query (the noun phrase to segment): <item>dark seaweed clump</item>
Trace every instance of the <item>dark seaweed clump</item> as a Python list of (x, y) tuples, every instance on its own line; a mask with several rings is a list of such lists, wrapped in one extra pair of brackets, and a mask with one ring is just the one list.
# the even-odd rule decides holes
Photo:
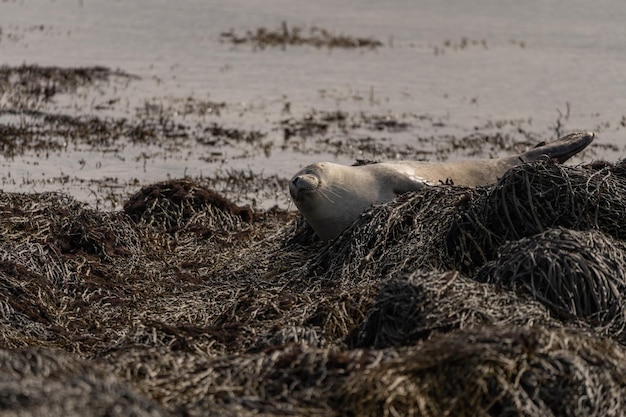
[(206, 219), (208, 223), (213, 223), (215, 228), (220, 230), (227, 229), (227, 224), (236, 224), (241, 221), (250, 223), (253, 219), (253, 212), (251, 208), (238, 206), (213, 190), (189, 180), (171, 180), (144, 187), (132, 196), (125, 204), (123, 210), (135, 222), (143, 221), (171, 232), (179, 229), (191, 223), (198, 222), (202, 219)]
[(498, 250), (498, 257), (480, 270), (477, 275), (477, 279), (498, 284), (512, 291), (525, 291), (543, 303), (558, 316), (573, 317), (582, 317), (602, 325), (608, 325), (617, 320), (619, 326), (623, 326), (623, 314), (626, 309), (623, 297), (626, 292), (626, 272), (623, 267), (626, 263), (626, 244), (598, 230), (577, 231), (558, 227), (547, 230), (534, 236), (503, 244)]
[(238, 34), (232, 29), (219, 35), (222, 41), (237, 45), (240, 44), (249, 44), (256, 48), (263, 49), (270, 47), (303, 46), (301, 45), (313, 46), (319, 48), (323, 47), (332, 48), (367, 48), (374, 49), (383, 45), (381, 42), (373, 38), (357, 37), (334, 34), (325, 29), (314, 26), (306, 30), (301, 26), (293, 26), (289, 27), (284, 21), (279, 29), (269, 29), (264, 27), (258, 28), (253, 31), (249, 30), (243, 35)]
[[(121, 213), (100, 212), (59, 193), (27, 194), (0, 192), (0, 384), (5, 394), (0, 401), (5, 412), (23, 415), (284, 416), (422, 415), (426, 416), (523, 415), (619, 415), (626, 406), (625, 286), (626, 246), (622, 232), (625, 182), (623, 163), (567, 168), (544, 162), (515, 167), (494, 186), (473, 189), (450, 186), (431, 187), (370, 209), (333, 242), (319, 242), (296, 216), (276, 209), (251, 211), (226, 199), (203, 183), (185, 179), (150, 184), (128, 198)], [(555, 191), (548, 186), (552, 180), (568, 186)]]
[(526, 164), (508, 171), (498, 183), (492, 187), (467, 211), (456, 217), (448, 237), (450, 251), (462, 268), (472, 268), (495, 258), (498, 247), (506, 242), (532, 236), (555, 227), (562, 227), (577, 230), (596, 229), (623, 241), (626, 237), (626, 184), (623, 173), (624, 162), (611, 166), (588, 168), (580, 168), (544, 163)]

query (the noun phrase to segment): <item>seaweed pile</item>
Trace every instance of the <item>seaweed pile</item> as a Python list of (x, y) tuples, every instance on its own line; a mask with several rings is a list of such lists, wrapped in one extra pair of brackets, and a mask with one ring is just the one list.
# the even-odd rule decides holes
[(121, 213), (94, 210), (62, 194), (0, 193), (0, 408), (9, 415), (304, 416), (407, 415), (411, 416), (476, 415), (620, 415), (626, 407), (626, 231), (626, 181), (624, 162), (571, 168), (540, 161), (511, 169), (496, 185), (478, 188), (439, 186), (403, 196), (367, 211), (333, 242), (321, 243), (295, 214), (276, 209), (263, 211), (237, 206), (204, 185), (185, 178), (146, 186), (128, 199)]

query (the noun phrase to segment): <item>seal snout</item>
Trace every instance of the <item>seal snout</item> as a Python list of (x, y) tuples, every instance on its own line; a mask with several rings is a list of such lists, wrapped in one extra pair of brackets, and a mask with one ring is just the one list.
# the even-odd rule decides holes
[(314, 190), (318, 187), (320, 181), (316, 176), (309, 174), (301, 174), (293, 177), (290, 183), (289, 188), (290, 194), (292, 198), (297, 202), (301, 196), (303, 192)]
[(289, 191), (292, 198), (292, 199), (297, 200), (299, 188), (298, 183), (300, 182), (300, 178), (299, 176), (295, 176), (291, 181), (289, 185)]

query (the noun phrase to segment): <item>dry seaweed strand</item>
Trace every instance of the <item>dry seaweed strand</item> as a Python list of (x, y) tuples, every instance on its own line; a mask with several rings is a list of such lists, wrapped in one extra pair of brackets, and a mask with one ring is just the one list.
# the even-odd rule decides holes
[[(202, 256), (204, 250), (210, 254), (222, 252), (193, 230), (188, 230), (183, 238), (173, 237), (143, 225), (134, 225), (124, 213), (103, 213), (92, 210), (60, 194), (18, 194), (2, 193), (0, 197), (2, 242), (0, 281), (4, 290), (0, 297), (7, 314), (26, 325), (13, 328), (8, 320), (4, 322), (7, 326), (0, 334), (6, 334), (5, 342), (10, 346), (26, 346), (34, 340), (43, 345), (79, 346), (82, 351), (94, 353), (124, 339), (128, 327), (135, 326), (139, 318), (125, 312), (131, 305), (139, 309), (154, 305), (157, 313), (162, 310), (162, 296), (172, 297), (172, 305), (180, 309), (175, 296), (198, 289), (200, 284), (197, 273), (188, 273), (189, 268), (196, 270), (219, 261), (219, 256)], [(231, 233), (241, 233), (232, 226), (240, 223), (249, 229), (249, 225), (231, 215), (230, 222), (219, 223), (231, 214), (224, 212), (211, 217), (217, 209), (205, 211), (201, 205), (181, 221), (181, 226), (198, 225), (218, 225), (222, 231), (230, 227)], [(207, 346), (206, 337), (197, 337), (199, 345)], [(32, 338), (34, 331), (41, 331), (40, 337)], [(201, 257), (193, 262), (194, 253)], [(166, 256), (170, 250), (174, 250), (173, 256)], [(145, 320), (156, 320), (143, 314)]]
[[(419, 345), (393, 351), (319, 349), (298, 345), (290, 345), (256, 354), (245, 354), (208, 358), (196, 354), (136, 349), (116, 352), (104, 362), (114, 364), (114, 375), (126, 375), (125, 380), (141, 388), (141, 395), (158, 399), (166, 409), (184, 411), (186, 415), (218, 414), (247, 415), (252, 409), (271, 415), (337, 416), (346, 415), (517, 415), (534, 416), (557, 415), (613, 415), (624, 407), (625, 351), (615, 343), (566, 329), (550, 330), (534, 327), (486, 327), (441, 334)], [(69, 360), (69, 367), (51, 365), (44, 352), (29, 353), (39, 370), (34, 372), (38, 379), (47, 383), (72, 377), (77, 362)], [(23, 380), (29, 371), (15, 371), (17, 365), (8, 365), (20, 355), (14, 351), (0, 351), (6, 359), (0, 363), (0, 375), (8, 375), (7, 386), (17, 394), (30, 394), (28, 385), (14, 385), (16, 375)], [(107, 386), (122, 386), (117, 379), (102, 374), (93, 363), (87, 368), (80, 361), (77, 369), (81, 374), (98, 372)], [(75, 401), (86, 396), (76, 391), (53, 390), (47, 401), (63, 398)], [(91, 404), (110, 400), (97, 384), (91, 391), (98, 392)], [(67, 361), (65, 354), (51, 354), (56, 362)], [(142, 398), (134, 393), (130, 399)]]

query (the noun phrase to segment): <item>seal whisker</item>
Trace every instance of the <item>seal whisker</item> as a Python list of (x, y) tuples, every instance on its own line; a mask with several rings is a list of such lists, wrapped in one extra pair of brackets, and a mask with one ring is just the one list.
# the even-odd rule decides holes
[[(341, 195), (345, 195), (345, 192), (349, 191), (347, 190), (349, 189), (335, 185), (333, 185), (331, 186), (326, 188), (325, 191), (337, 197), (341, 197)], [(339, 191), (343, 191), (344, 193), (341, 193), (336, 190), (337, 188)]]
[(319, 188), (314, 191), (323, 197), (329, 202), (333, 204), (336, 202), (327, 195), (328, 194), (332, 194), (338, 197), (339, 195), (332, 193), (330, 189), (323, 190), (319, 190)]

